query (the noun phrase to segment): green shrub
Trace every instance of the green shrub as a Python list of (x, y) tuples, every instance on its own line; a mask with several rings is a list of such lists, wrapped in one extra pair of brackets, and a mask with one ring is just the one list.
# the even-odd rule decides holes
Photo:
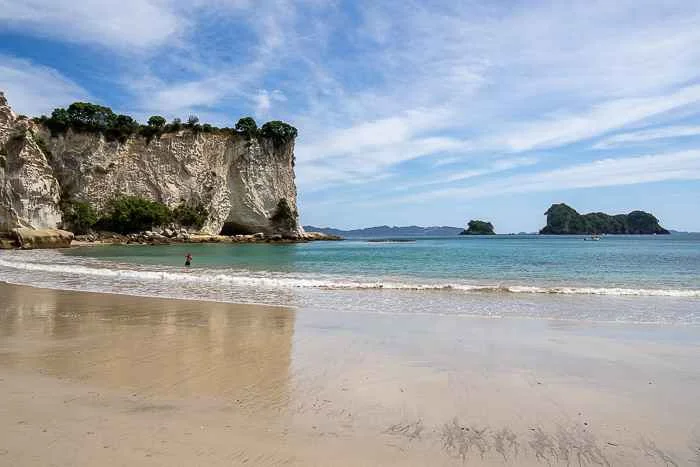
[(182, 129), (182, 122), (180, 118), (174, 118), (172, 122), (169, 126), (169, 131), (173, 131), (176, 132)]
[(192, 128), (196, 126), (199, 122), (199, 118), (195, 115), (189, 115), (188, 118), (187, 122), (185, 126)]
[(163, 116), (154, 115), (149, 118), (147, 124), (148, 122), (148, 126), (156, 128), (161, 128), (166, 124), (166, 120)]
[(107, 206), (105, 214), (99, 221), (99, 227), (103, 229), (120, 233), (134, 233), (149, 230), (155, 226), (164, 225), (171, 221), (172, 214), (169, 208), (164, 204), (134, 196), (123, 196), (110, 201)]
[(258, 131), (257, 124), (252, 117), (244, 117), (239, 119), (235, 126), (235, 130), (240, 133), (247, 135), (249, 137), (256, 135), (257, 131)]
[(86, 234), (98, 222), (98, 217), (97, 213), (91, 205), (85, 202), (70, 201), (62, 203), (63, 217), (63, 221), (64, 227), (76, 234)]
[(159, 136), (162, 132), (161, 128), (149, 125), (141, 125), (139, 128), (138, 133), (142, 136), (146, 138), (149, 142), (155, 136)]
[(182, 203), (173, 210), (172, 217), (173, 221), (182, 226), (197, 229), (201, 229), (208, 217), (208, 210), (201, 204), (194, 205), (186, 203)]
[(259, 131), (260, 135), (264, 137), (272, 138), (275, 143), (286, 143), (297, 137), (297, 129), (294, 127), (282, 121), (271, 121), (264, 124)]
[(277, 229), (287, 231), (292, 231), (297, 229), (297, 221), (298, 213), (290, 207), (289, 203), (285, 198), (281, 198), (278, 202), (275, 213), (273, 215), (270, 219), (273, 225)]

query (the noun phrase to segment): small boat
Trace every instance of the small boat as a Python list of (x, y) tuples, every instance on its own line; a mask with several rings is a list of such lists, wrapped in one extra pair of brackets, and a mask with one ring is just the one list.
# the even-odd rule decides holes
[(598, 235), (592, 235), (589, 237), (584, 238), (584, 241), (597, 241), (601, 240), (601, 237)]

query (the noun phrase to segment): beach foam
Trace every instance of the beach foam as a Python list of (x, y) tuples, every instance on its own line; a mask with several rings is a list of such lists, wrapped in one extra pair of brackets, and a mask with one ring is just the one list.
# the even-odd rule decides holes
[(265, 272), (251, 272), (243, 270), (203, 269), (182, 270), (172, 267), (154, 269), (115, 264), (100, 266), (94, 264), (66, 263), (49, 263), (32, 260), (28, 257), (21, 261), (0, 259), (0, 267), (17, 270), (41, 272), (64, 275), (97, 277), (155, 282), (198, 284), (216, 284), (246, 287), (301, 289), (361, 290), (450, 291), (468, 293), (498, 293), (531, 294), (632, 296), (674, 297), (685, 298), (700, 298), (700, 290), (686, 289), (663, 289), (575, 286), (543, 286), (504, 284), (471, 284), (456, 282), (417, 282), (390, 280), (368, 280), (346, 279), (329, 276), (308, 275)]

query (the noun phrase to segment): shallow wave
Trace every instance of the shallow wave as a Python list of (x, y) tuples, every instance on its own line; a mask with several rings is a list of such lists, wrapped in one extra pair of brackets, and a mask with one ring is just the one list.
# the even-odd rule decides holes
[(417, 283), (394, 281), (379, 281), (347, 280), (326, 277), (320, 278), (302, 277), (277, 273), (255, 274), (244, 271), (230, 271), (195, 269), (189, 271), (159, 270), (101, 267), (71, 263), (51, 263), (24, 261), (8, 261), (0, 259), (0, 267), (20, 270), (95, 277), (176, 283), (201, 284), (225, 284), (234, 286), (296, 289), (366, 290), (447, 291), (491, 293), (579, 295), (642, 296), (692, 298), (700, 298), (700, 290), (686, 289), (664, 289), (601, 287), (541, 286), (491, 284), (480, 285), (453, 283)]

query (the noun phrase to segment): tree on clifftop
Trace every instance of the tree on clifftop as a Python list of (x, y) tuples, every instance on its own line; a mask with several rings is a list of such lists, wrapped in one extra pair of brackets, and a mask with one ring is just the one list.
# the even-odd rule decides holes
[(162, 128), (166, 123), (166, 119), (163, 117), (158, 115), (154, 115), (149, 118), (147, 122), (149, 126), (157, 128)]
[(260, 132), (261, 136), (271, 138), (273, 139), (275, 143), (286, 143), (297, 137), (297, 129), (294, 127), (282, 121), (271, 121), (266, 123), (261, 127)]
[(255, 135), (258, 131), (257, 124), (252, 117), (244, 117), (239, 119), (235, 126), (235, 130), (240, 133), (244, 134), (250, 137)]

